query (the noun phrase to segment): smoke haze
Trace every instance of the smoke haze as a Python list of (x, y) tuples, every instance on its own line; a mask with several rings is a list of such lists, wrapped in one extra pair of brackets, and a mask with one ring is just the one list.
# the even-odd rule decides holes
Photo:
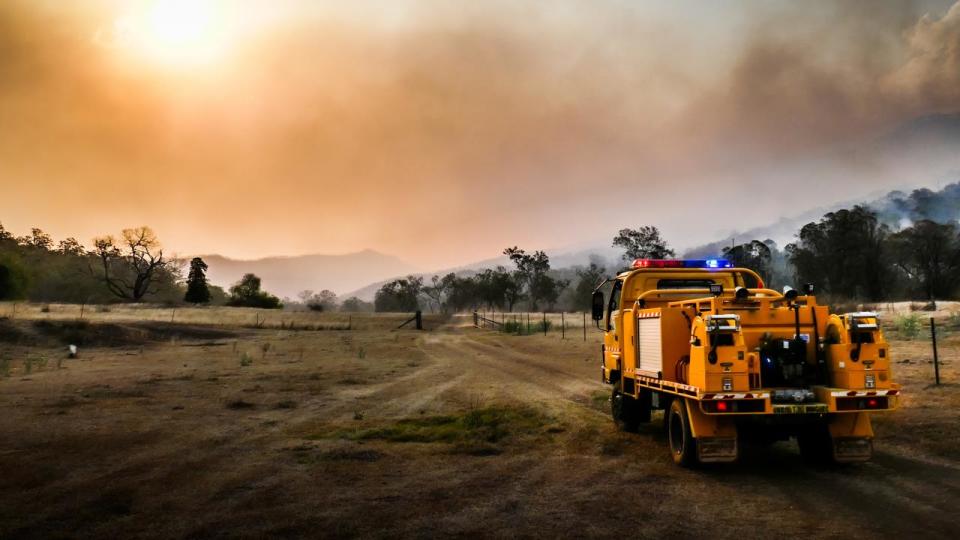
[(960, 3), (887, 1), (822, 3), (759, 2), (638, 4), (614, 2), (487, 2), (472, 6), (442, 2), (361, 2), (350, 8), (325, 8), (311, 2), (216, 2), (216, 11), (234, 31), (221, 61), (198, 66), (159, 65), (130, 55), (112, 33), (118, 15), (129, 3), (104, 0), (86, 3), (14, 0), (0, 3), (0, 222), (17, 233), (39, 225), (56, 236), (89, 237), (133, 225), (150, 224), (169, 247), (185, 253), (217, 252), (238, 257), (377, 249), (426, 267), (453, 266), (497, 254), (507, 244), (550, 248), (608, 240), (619, 227), (655, 224), (680, 248), (711, 240), (726, 231), (760, 225), (810, 208), (896, 189), (942, 185), (960, 170), (956, 141), (919, 152), (889, 135), (918, 118), (960, 112)]

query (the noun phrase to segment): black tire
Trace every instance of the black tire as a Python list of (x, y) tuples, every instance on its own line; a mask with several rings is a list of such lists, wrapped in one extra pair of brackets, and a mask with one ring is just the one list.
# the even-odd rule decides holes
[(818, 465), (827, 465), (835, 462), (833, 452), (833, 441), (828, 428), (827, 424), (819, 424), (808, 427), (797, 435), (797, 440), (801, 456), (806, 463)]
[(697, 443), (691, 432), (687, 413), (685, 399), (673, 399), (667, 414), (667, 435), (670, 447), (671, 455), (675, 463), (684, 467), (696, 467), (699, 463), (697, 452)]
[(634, 432), (638, 431), (639, 425), (637, 414), (637, 408), (636, 400), (631, 396), (623, 394), (618, 387), (614, 387), (611, 397), (611, 414), (614, 422), (619, 430), (627, 432)]

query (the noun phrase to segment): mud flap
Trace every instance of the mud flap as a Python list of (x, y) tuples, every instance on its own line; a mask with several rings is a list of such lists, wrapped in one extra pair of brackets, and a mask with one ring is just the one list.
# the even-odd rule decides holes
[(736, 437), (712, 437), (697, 439), (698, 458), (700, 462), (706, 463), (713, 462), (731, 462), (736, 461), (738, 454), (738, 441)]
[(739, 448), (736, 426), (732, 418), (725, 418), (708, 415), (702, 412), (698, 401), (685, 399), (692, 436), (697, 440), (697, 450), (699, 461), (704, 463), (715, 462), (731, 462), (737, 460)]
[(834, 460), (839, 463), (856, 462), (868, 461), (872, 456), (872, 440), (864, 438), (833, 438), (833, 446)]
[(874, 435), (868, 414), (863, 412), (848, 414), (837, 414), (828, 425), (832, 441), (833, 455), (835, 461), (840, 463), (849, 462), (860, 462), (869, 460), (872, 456), (872, 440)]

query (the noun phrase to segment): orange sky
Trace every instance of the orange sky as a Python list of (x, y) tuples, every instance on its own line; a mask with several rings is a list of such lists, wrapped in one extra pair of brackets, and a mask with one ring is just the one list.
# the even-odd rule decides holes
[(762, 224), (836, 200), (942, 180), (943, 167), (897, 162), (871, 151), (871, 141), (918, 115), (960, 111), (960, 9), (947, 2), (846, 2), (798, 6), (785, 2), (702, 3), (543, 2), (357, 2), (350, 8), (330, 8), (308, 1), (100, 1), (6, 0), (0, 7), (0, 223), (19, 235), (36, 225), (58, 237), (75, 236), (83, 241), (130, 226), (152, 225), (169, 249), (182, 253), (217, 253), (238, 257), (377, 249), (430, 269), (496, 256), (504, 246), (517, 244), (532, 249), (605, 243), (619, 227), (656, 224), (680, 247), (712, 239), (721, 232)]

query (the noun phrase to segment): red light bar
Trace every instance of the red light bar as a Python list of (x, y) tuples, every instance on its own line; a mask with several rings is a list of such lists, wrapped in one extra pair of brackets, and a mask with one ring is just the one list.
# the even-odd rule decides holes
[(684, 260), (650, 259), (636, 259), (631, 266), (634, 268), (680, 268), (684, 267)]

